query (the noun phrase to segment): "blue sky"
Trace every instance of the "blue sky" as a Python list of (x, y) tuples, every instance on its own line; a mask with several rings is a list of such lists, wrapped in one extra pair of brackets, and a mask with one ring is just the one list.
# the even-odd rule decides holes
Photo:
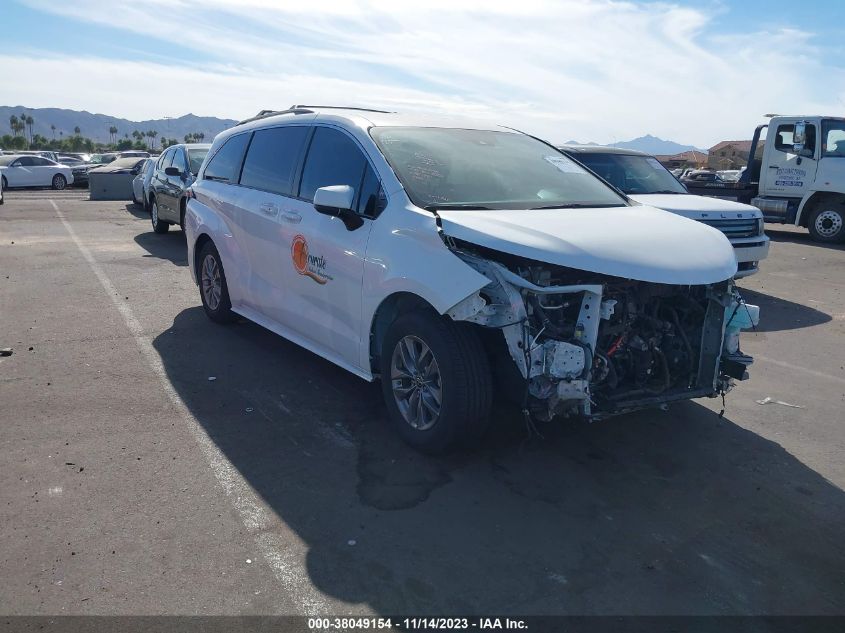
[(526, 129), (555, 141), (573, 139), (611, 142), (649, 133), (705, 147), (727, 137), (746, 137), (765, 112), (845, 114), (845, 2), (830, 0), (800, 3), (785, 0), (640, 2), (541, 0), (430, 0), (413, 4), (375, 0), (327, 0), (309, 3), (263, 0), (147, 0), (130, 2), (122, 0), (15, 0), (3, 3), (0, 67), (14, 70), (0, 85), (0, 104), (83, 109), (139, 120), (192, 113), (236, 118), (298, 102), (328, 102), (471, 115)]

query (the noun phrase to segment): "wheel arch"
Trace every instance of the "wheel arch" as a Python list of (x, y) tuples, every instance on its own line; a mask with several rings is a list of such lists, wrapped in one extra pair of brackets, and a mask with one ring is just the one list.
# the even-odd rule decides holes
[(837, 192), (818, 191), (810, 193), (802, 201), (797, 214), (795, 224), (799, 226), (807, 228), (809, 223), (809, 218), (815, 209), (826, 203), (839, 204), (845, 205), (845, 193)]
[(206, 244), (210, 242), (210, 243), (214, 244), (213, 239), (206, 233), (201, 233), (197, 238), (194, 244), (192, 259), (192, 276), (195, 284), (199, 285), (199, 258), (202, 251)]
[(434, 314), (438, 314), (433, 305), (419, 295), (406, 291), (397, 291), (384, 298), (377, 308), (370, 323), (369, 342), (370, 369), (375, 376), (379, 373), (379, 361), (382, 351), (382, 342), (389, 327), (400, 315), (417, 310), (429, 310)]

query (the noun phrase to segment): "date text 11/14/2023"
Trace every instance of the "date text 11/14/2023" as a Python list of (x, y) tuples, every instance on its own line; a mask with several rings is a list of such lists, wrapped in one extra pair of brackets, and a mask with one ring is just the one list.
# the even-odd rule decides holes
[(471, 618), (457, 617), (353, 617), (338, 617), (308, 618), (308, 629), (312, 631), (381, 630), (394, 629), (412, 631), (456, 630), (525, 630), (529, 627), (523, 619), (491, 617), (475, 617)]

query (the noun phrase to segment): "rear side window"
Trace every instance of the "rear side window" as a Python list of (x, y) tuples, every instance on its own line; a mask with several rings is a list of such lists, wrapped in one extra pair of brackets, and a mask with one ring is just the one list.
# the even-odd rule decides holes
[(248, 149), (241, 176), (240, 184), (246, 186), (283, 195), (291, 195), (294, 175), (309, 128), (302, 126), (288, 126), (255, 131)]
[(364, 170), (368, 163), (359, 147), (346, 135), (332, 128), (316, 127), (303, 170), (299, 197), (312, 201), (317, 188), (326, 186), (341, 185), (349, 185), (358, 193), (360, 189)]
[(249, 134), (239, 134), (228, 139), (209, 162), (204, 171), (203, 178), (227, 182), (237, 182), (244, 151), (249, 138)]

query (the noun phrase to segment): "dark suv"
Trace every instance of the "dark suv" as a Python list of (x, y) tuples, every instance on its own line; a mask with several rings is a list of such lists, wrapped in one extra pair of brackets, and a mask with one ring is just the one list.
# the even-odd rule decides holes
[(157, 233), (164, 233), (168, 231), (171, 224), (179, 224), (184, 230), (184, 223), (186, 199), (185, 195), (187, 190), (193, 183), (205, 157), (209, 150), (211, 144), (178, 144), (170, 147), (164, 151), (157, 161), (150, 181), (148, 197), (146, 203), (151, 216), (153, 230)]

